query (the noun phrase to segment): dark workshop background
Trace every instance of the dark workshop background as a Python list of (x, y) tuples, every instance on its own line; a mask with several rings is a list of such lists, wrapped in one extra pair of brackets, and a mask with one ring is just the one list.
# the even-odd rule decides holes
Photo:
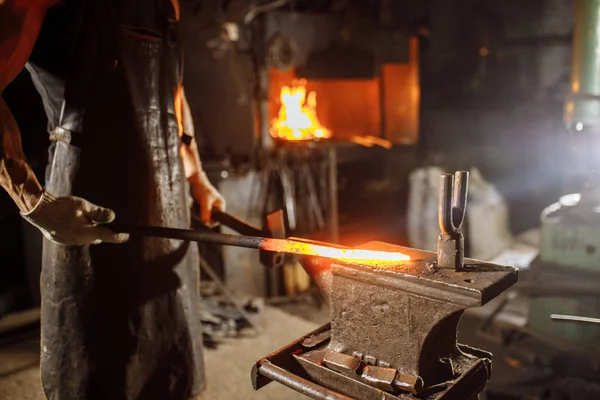
[[(506, 0), (490, 1), (470, 0), (386, 1), (396, 17), (396, 23), (412, 34), (420, 36), (421, 115), (418, 146), (398, 146), (381, 156), (382, 152), (370, 150), (353, 162), (340, 168), (340, 180), (350, 183), (341, 186), (340, 209), (357, 210), (348, 213), (349, 225), (370, 213), (364, 202), (355, 205), (352, 182), (369, 173), (375, 177), (383, 167), (378, 160), (384, 158), (398, 170), (402, 184), (387, 200), (386, 212), (394, 214), (394, 229), (402, 233), (407, 194), (406, 176), (411, 169), (425, 165), (440, 164), (452, 169), (478, 167), (506, 198), (510, 207), (511, 229), (516, 233), (538, 225), (541, 210), (574, 185), (571, 181), (563, 182), (561, 171), (570, 161), (562, 119), (563, 105), (568, 91), (572, 21), (572, 0)], [(182, 33), (186, 51), (185, 66), (185, 85), (202, 147), (203, 159), (209, 164), (226, 158), (238, 166), (251, 162), (254, 140), (252, 53), (236, 51), (220, 39), (222, 22), (242, 17), (248, 5), (241, 1), (182, 1)], [(3, 255), (0, 270), (0, 314), (35, 304), (35, 272), (26, 268), (23, 235), (14, 234), (24, 229), (16, 208), (3, 191), (0, 195), (0, 250)], [(21, 129), (26, 153), (41, 180), (47, 160), (46, 149), (48, 145), (45, 119), (40, 100), (26, 71), (6, 90), (4, 97), (13, 111)], [(331, 1), (297, 1), (297, 4), (316, 9), (335, 10)], [(376, 229), (384, 229), (380, 217), (370, 224)], [(374, 6), (374, 1), (364, 1), (362, 7)], [(222, 3), (230, 3), (225, 14)]]
[[(515, 233), (538, 225), (540, 211), (563, 193), (562, 170), (569, 158), (562, 116), (569, 83), (573, 13), (571, 0), (504, 0), (491, 2), (474, 0), (431, 0), (427, 1), (391, 1), (398, 23), (414, 33), (425, 30), (428, 34), (420, 37), (421, 113), (418, 152), (416, 157), (399, 151), (398, 157), (408, 158), (415, 165), (439, 161), (450, 167), (460, 168), (479, 167), (484, 176), (496, 186), (507, 200), (511, 208), (511, 226)], [(206, 148), (218, 155), (228, 151), (237, 155), (244, 154), (252, 145), (252, 112), (250, 102), (243, 103), (251, 94), (248, 80), (252, 77), (249, 56), (236, 54), (228, 48), (219, 54), (204, 44), (218, 37), (219, 25), (209, 16), (218, 14), (216, 5), (196, 6), (197, 17), (190, 18), (191, 12), (182, 20), (186, 44), (186, 88), (194, 109), (194, 117), (205, 141)], [(194, 11), (194, 1), (183, 5)], [(316, 6), (327, 1), (312, 1)]]

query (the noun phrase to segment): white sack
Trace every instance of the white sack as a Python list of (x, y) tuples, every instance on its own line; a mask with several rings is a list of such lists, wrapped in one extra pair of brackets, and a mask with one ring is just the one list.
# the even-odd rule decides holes
[(469, 256), (476, 259), (485, 260), (491, 260), (512, 244), (512, 237), (509, 226), (509, 210), (505, 200), (495, 187), (485, 180), (477, 168), (472, 168), (469, 175), (469, 193), (467, 207), (468, 237), (470, 248)]
[(438, 221), (438, 192), (439, 178), (444, 172), (441, 168), (437, 167), (419, 168), (412, 172), (409, 177), (409, 194), (407, 219), (408, 235), (410, 246), (419, 249), (431, 251), (436, 251), (438, 237), (440, 232)]
[[(478, 169), (474, 168), (470, 171), (468, 200), (467, 207), (467, 237), (464, 239), (469, 241), (469, 257), (488, 261), (510, 246), (512, 240), (508, 220), (508, 207), (504, 199), (494, 186), (483, 178)], [(431, 251), (436, 251), (437, 241), (440, 231), (438, 223), (438, 201), (439, 177), (444, 171), (438, 167), (419, 168), (409, 175), (409, 194), (407, 223), (410, 246), (416, 248)]]

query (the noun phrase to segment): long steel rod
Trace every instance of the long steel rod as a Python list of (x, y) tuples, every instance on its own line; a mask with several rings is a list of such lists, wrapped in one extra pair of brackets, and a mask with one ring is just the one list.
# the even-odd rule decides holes
[(586, 317), (581, 316), (565, 315), (555, 314), (551, 314), (550, 318), (553, 320), (558, 321), (569, 321), (573, 322), (590, 323), (600, 324), (600, 319), (598, 318)]
[(280, 367), (269, 362), (266, 362), (260, 366), (258, 371), (261, 375), (280, 383), (305, 395), (314, 399), (331, 400), (352, 400), (352, 398), (333, 391), (298, 376)]
[(218, 233), (219, 232), (193, 230), (189, 229), (180, 229), (164, 227), (151, 226), (131, 225), (111, 224), (111, 229), (119, 233), (127, 233), (133, 235), (139, 235), (151, 237), (166, 238), (170, 239), (209, 243), (257, 249), (262, 249), (264, 246), (265, 238), (253, 236), (248, 236)]
[(401, 253), (384, 251), (375, 251), (359, 249), (343, 249), (338, 246), (325, 243), (307, 242), (296, 240), (225, 234), (216, 232), (153, 226), (130, 225), (110, 224), (110, 228), (116, 232), (153, 237), (218, 244), (257, 249), (267, 251), (300, 255), (317, 256), (327, 258), (353, 260), (365, 260), (406, 261), (411, 258)]

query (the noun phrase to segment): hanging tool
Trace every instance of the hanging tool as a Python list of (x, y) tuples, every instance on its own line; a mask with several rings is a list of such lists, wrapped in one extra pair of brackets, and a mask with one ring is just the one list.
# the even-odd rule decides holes
[[(257, 334), (261, 334), (261, 329), (257, 322), (255, 322), (234, 294), (228, 289), (226, 285), (202, 256), (199, 256), (200, 268), (207, 274), (238, 312), (254, 330)], [(221, 211), (217, 209), (212, 209), (211, 216), (212, 220), (241, 234), (260, 237), (265, 236), (270, 236), (274, 233), (270, 225), (266, 225), (266, 229), (262, 230), (238, 219), (232, 215)], [(261, 262), (266, 266), (278, 266), (283, 264), (283, 260), (272, 253), (265, 252), (261, 252)], [(280, 211), (266, 217), (272, 219), (282, 218)], [(193, 212), (192, 218), (201, 223), (200, 217)]]

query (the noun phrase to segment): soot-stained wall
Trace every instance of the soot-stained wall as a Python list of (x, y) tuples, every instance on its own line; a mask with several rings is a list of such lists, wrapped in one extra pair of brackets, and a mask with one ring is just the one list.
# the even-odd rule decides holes
[(254, 121), (251, 98), (252, 82), (251, 56), (234, 51), (232, 42), (218, 39), (222, 33), (222, 24), (224, 20), (216, 7), (219, 2), (208, 2), (182, 2), (180, 30), (184, 48), (184, 85), (194, 121), (198, 139), (203, 153), (212, 156), (222, 156), (228, 153), (235, 155), (249, 154), (253, 148)]
[(562, 120), (563, 105), (568, 91), (571, 56), (571, 35), (573, 20), (573, 0), (505, 0), (492, 2), (472, 0), (431, 0), (430, 5), (430, 38), (422, 44), (422, 118), (421, 145), (425, 154), (444, 154), (448, 163), (458, 168), (479, 167), (484, 175), (493, 182), (507, 199), (511, 208), (512, 229), (517, 232), (539, 224), (539, 214), (544, 207), (555, 201), (564, 188), (561, 182), (569, 178), (568, 139)]

